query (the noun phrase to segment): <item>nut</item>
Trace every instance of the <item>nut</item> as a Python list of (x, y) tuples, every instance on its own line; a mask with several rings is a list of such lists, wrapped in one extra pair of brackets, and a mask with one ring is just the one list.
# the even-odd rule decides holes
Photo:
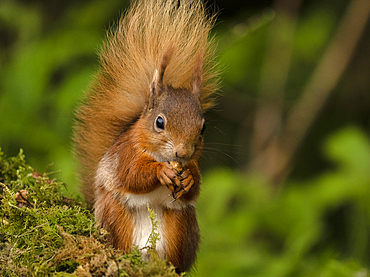
[(180, 163), (176, 161), (171, 161), (169, 162), (172, 167), (177, 173), (178, 174), (180, 174), (182, 171), (183, 170), (182, 167), (181, 163)]

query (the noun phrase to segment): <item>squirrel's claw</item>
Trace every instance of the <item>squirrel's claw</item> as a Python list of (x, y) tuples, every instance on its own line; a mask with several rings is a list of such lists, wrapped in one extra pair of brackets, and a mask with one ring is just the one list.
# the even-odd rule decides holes
[(172, 198), (173, 196), (173, 200), (169, 202), (171, 203), (175, 202), (178, 198), (177, 194), (174, 192), (172, 193), (171, 194)]

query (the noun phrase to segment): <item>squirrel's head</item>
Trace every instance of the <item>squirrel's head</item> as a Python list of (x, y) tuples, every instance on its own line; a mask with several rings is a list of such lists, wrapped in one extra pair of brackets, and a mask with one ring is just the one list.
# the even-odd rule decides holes
[(202, 66), (200, 61), (195, 67), (190, 89), (178, 88), (163, 84), (163, 76), (171, 55), (172, 51), (169, 49), (163, 57), (160, 69), (155, 71), (154, 77), (149, 89), (150, 91), (149, 101), (140, 119), (140, 124), (142, 128), (143, 136), (142, 146), (159, 162), (174, 161), (178, 161), (184, 166), (188, 160), (196, 156), (200, 157), (203, 146), (203, 135), (205, 128), (205, 120), (203, 115), (200, 97), (201, 87), (201, 70)]

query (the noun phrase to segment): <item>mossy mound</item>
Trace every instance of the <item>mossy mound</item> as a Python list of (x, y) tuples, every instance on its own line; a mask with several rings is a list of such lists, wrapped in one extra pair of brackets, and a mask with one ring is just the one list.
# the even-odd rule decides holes
[(102, 229), (98, 228), (92, 212), (86, 208), (82, 200), (76, 197), (68, 198), (63, 195), (62, 191), (63, 183), (54, 179), (50, 179), (48, 174), (41, 174), (25, 163), (25, 158), (22, 149), (16, 157), (6, 158), (0, 147), (0, 276), (177, 276), (173, 266), (153, 255), (152, 261), (142, 261), (140, 252), (136, 249), (131, 253), (126, 254), (113, 248), (106, 243), (106, 232)]

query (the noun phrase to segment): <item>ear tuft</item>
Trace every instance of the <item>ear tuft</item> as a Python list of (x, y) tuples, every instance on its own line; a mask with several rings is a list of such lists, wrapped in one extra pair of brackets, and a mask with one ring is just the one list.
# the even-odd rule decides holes
[(200, 97), (201, 93), (202, 85), (203, 64), (203, 55), (199, 54), (198, 54), (196, 58), (194, 69), (194, 71), (192, 81), (192, 91), (195, 96)]
[(162, 60), (160, 65), (159, 76), (159, 80), (162, 84), (163, 82), (163, 78), (165, 70), (167, 67), (172, 57), (174, 51), (174, 47), (172, 42), (171, 42), (164, 53), (162, 57)]
[(152, 82), (150, 86), (150, 91), (152, 96), (154, 96), (158, 93), (158, 89), (160, 89), (159, 84), (159, 79), (158, 70), (155, 70), (155, 71)]
[(153, 96), (157, 96), (162, 93), (163, 87), (163, 79), (164, 73), (172, 57), (174, 51), (174, 47), (172, 42), (170, 44), (164, 53), (158, 70), (155, 71), (152, 83), (150, 89)]

